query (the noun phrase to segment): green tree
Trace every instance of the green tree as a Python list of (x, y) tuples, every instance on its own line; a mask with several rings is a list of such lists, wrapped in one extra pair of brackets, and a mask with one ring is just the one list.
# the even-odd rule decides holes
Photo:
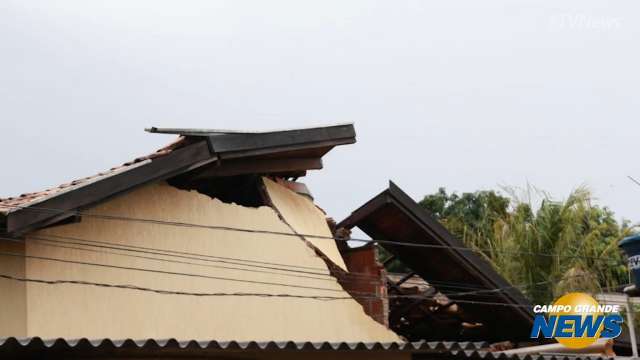
[[(521, 200), (512, 189), (505, 189), (511, 195), (507, 196), (495, 191), (479, 191), (460, 195), (448, 192), (441, 187), (436, 193), (425, 196), (420, 205), (427, 209), (450, 231), (468, 246), (475, 249), (487, 259), (503, 276), (516, 285), (536, 303), (545, 303), (568, 291), (597, 292), (627, 283), (628, 277), (625, 263), (617, 246), (618, 241), (632, 233), (634, 229), (627, 221), (617, 222), (611, 210), (593, 204), (591, 194), (586, 188), (578, 188), (562, 201), (554, 200), (544, 193), (536, 192), (542, 199), (537, 207), (529, 200)], [(528, 189), (527, 199), (531, 199), (531, 189)]]

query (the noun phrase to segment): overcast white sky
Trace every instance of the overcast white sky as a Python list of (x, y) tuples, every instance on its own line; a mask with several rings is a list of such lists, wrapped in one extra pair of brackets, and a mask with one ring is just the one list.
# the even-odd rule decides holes
[(589, 185), (601, 203), (609, 206), (619, 215), (639, 222), (640, 187), (627, 180), (627, 174), (640, 178), (638, 161), (640, 32), (640, 4), (636, 1), (519, 1), (511, 0), (425, 1), (130, 1), (2, 1), (0, 5), (0, 134), (2, 139), (0, 197), (40, 189), (106, 169), (161, 146), (171, 138), (142, 132), (147, 126), (267, 129), (355, 121), (358, 144), (334, 149), (325, 159), (325, 169), (306, 178), (319, 204), (339, 220), (385, 187), (390, 178), (417, 199), (443, 185), (450, 190), (469, 191), (530, 183), (560, 198), (580, 184)]

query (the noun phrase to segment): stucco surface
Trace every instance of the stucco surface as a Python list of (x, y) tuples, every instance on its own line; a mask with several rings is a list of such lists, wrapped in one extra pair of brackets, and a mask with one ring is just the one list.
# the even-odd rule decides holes
[[(26, 292), (25, 283), (13, 280), (0, 278), (0, 337), (15, 336), (26, 337)], [(0, 274), (4, 274), (21, 278), (25, 277), (25, 263), (24, 258), (20, 257), (6, 256), (0, 256)], [(24, 244), (4, 240), (0, 240), (0, 252), (4, 253), (19, 254), (24, 254)]]
[[(35, 233), (27, 239), (26, 254), (70, 260), (228, 278), (233, 280), (211, 279), (27, 259), (26, 275), (31, 278), (78, 280), (116, 284), (126, 284), (159, 289), (198, 292), (293, 294), (309, 296), (349, 296), (330, 275), (324, 263), (302, 240), (295, 236), (249, 233), (95, 218), (84, 216), (81, 222), (46, 229)], [(49, 285), (28, 283), (27, 288), (27, 336), (79, 338), (166, 338), (231, 340), (358, 341), (399, 341), (396, 335), (367, 316), (355, 299), (323, 301), (308, 299), (261, 297), (200, 297), (157, 294), (132, 290), (73, 285)], [(270, 207), (250, 208), (224, 203), (193, 191), (180, 190), (163, 183), (147, 186), (88, 210), (92, 213), (206, 225), (224, 226), (291, 233), (290, 229)], [(212, 256), (278, 263), (280, 268), (301, 269), (318, 273), (313, 275), (280, 270), (258, 268), (245, 261), (241, 265), (200, 260), (190, 260), (74, 245), (83, 249), (72, 249), (46, 244), (34, 237), (62, 236), (120, 244), (175, 250)], [(297, 207), (302, 197), (275, 183), (269, 185), (270, 189), (287, 195), (278, 201), (278, 208)], [(325, 231), (302, 226), (309, 212), (300, 211), (286, 215), (297, 229), (308, 231)], [(136, 258), (129, 255), (151, 256), (158, 259), (187, 261), (198, 264), (180, 264), (157, 260)], [(256, 284), (244, 281), (278, 282), (285, 285)], [(318, 287), (323, 289), (304, 289), (290, 286)]]

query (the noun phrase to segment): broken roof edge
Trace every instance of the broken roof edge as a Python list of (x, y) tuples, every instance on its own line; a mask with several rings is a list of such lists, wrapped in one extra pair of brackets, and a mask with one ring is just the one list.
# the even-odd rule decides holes
[[(511, 285), (486, 259), (472, 251), (463, 242), (455, 237), (437, 220), (394, 183), (389, 180), (389, 187), (352, 212), (349, 216), (340, 222), (337, 227), (353, 228), (357, 226), (374, 239), (393, 241), (443, 245), (449, 259), (454, 262), (480, 285), (488, 290), (501, 288), (501, 292), (491, 293), (507, 305), (515, 305), (507, 310), (512, 314), (516, 314), (529, 325), (522, 325), (523, 329), (533, 323), (532, 305), (517, 287)], [(408, 253), (401, 251), (406, 260), (413, 263), (417, 268), (407, 265), (414, 271), (428, 282), (434, 270), (430, 266), (425, 264), (418, 266), (416, 262), (421, 255), (426, 257), (433, 252), (434, 248), (415, 247), (415, 251), (411, 251), (413, 258), (407, 257)], [(397, 211), (405, 220), (396, 226), (412, 228), (424, 235), (418, 239), (406, 239), (397, 233), (389, 230), (389, 218)], [(384, 248), (392, 252), (400, 261), (407, 262), (392, 251), (398, 245), (378, 243)], [(450, 296), (451, 300), (465, 299), (465, 295), (461, 292), (460, 296)], [(479, 295), (469, 300), (477, 300), (483, 296)], [(399, 237), (389, 236), (390, 233), (395, 234)], [(384, 218), (386, 225), (379, 221)], [(468, 252), (460, 248), (468, 248)], [(420, 261), (425, 262), (426, 258)]]
[[(497, 272), (490, 264), (480, 257), (469, 251), (460, 250), (460, 248), (468, 248), (463, 242), (454, 236), (438, 221), (425, 209), (423, 208), (391, 180), (389, 180), (389, 187), (371, 199), (354, 211), (345, 219), (336, 226), (341, 227), (353, 227), (371, 212), (365, 211), (368, 207), (392, 203), (396, 205), (400, 208), (415, 221), (419, 222), (425, 225), (447, 245), (449, 245), (452, 251), (466, 260), (481, 260), (479, 261), (470, 261), (479, 272), (481, 274), (494, 273), (490, 280), (497, 283), (500, 288), (511, 287), (510, 283), (500, 275)], [(521, 293), (519, 303), (530, 303)]]
[[(460, 250), (460, 248), (468, 248), (463, 242), (454, 236), (437, 220), (425, 209), (424, 209), (390, 179), (388, 188), (384, 190), (354, 211), (345, 219), (338, 224), (338, 227), (352, 227), (357, 226), (357, 222), (361, 221), (370, 212), (364, 211), (367, 207), (391, 203), (395, 204), (414, 220), (426, 225), (436, 235), (449, 246), (452, 251), (471, 263), (483, 275), (494, 275), (489, 277), (492, 282), (496, 282), (500, 288), (510, 288), (507, 290), (513, 290), (513, 286), (496, 271), (489, 263), (469, 249), (469, 251)], [(518, 291), (518, 303), (531, 305), (529, 301)], [(509, 294), (513, 291), (505, 291)]]
[[(390, 180), (389, 183), (389, 190), (394, 199), (403, 200), (399, 203), (409, 211), (417, 216), (426, 223), (441, 237), (454, 248), (468, 248), (463, 242), (452, 234), (436, 219), (425, 209), (423, 208)], [(483, 276), (487, 276), (491, 282), (495, 282), (499, 288), (503, 288), (502, 294), (508, 297), (512, 297), (512, 301), (520, 305), (528, 305), (533, 306), (527, 298), (501, 275), (497, 271), (492, 265), (469, 248), (469, 252), (457, 249), (455, 250), (459, 255), (468, 260)], [(534, 313), (530, 312), (531, 321)]]

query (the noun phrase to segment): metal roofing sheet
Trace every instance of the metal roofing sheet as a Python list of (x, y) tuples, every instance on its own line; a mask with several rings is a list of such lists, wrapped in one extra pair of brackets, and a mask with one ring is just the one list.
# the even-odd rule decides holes
[(489, 345), (484, 342), (389, 342), (385, 343), (377, 342), (304, 342), (282, 341), (209, 341), (166, 339), (97, 339), (42, 339), (38, 337), (20, 338), (0, 338), (0, 356), (6, 355), (19, 356), (23, 355), (74, 354), (103, 354), (128, 356), (135, 355), (158, 355), (167, 354), (185, 356), (199, 356), (227, 351), (248, 351), (252, 352), (275, 351), (299, 351), (303, 352), (328, 351), (347, 352), (351, 351), (402, 352), (409, 352), (415, 354), (428, 354), (429, 357), (471, 359), (556, 360), (565, 359), (569, 360), (588, 359), (600, 360), (605, 358), (599, 357), (591, 357), (578, 354), (534, 355), (514, 355), (508, 356), (502, 353), (484, 351)]
[(305, 130), (320, 129), (330, 127), (353, 126), (353, 123), (336, 123), (334, 124), (330, 124), (307, 127), (293, 128), (287, 128), (263, 130), (246, 130), (228, 129), (184, 128), (163, 128), (153, 127), (147, 128), (144, 130), (151, 133), (166, 134), (178, 134), (188, 136), (206, 136), (218, 134), (265, 134), (270, 133), (292, 131)]
[(78, 339), (43, 339), (39, 337), (18, 338), (14, 337), (0, 338), (0, 348), (15, 346), (21, 347), (64, 348), (175, 348), (186, 349), (190, 348), (211, 349), (270, 350), (332, 350), (353, 351), (357, 350), (374, 351), (380, 350), (391, 351), (407, 351), (424, 350), (437, 352), (460, 351), (477, 351), (487, 347), (488, 343), (478, 342), (429, 342), (425, 341), (415, 342), (305, 342), (283, 341), (236, 341), (196, 340), (160, 339), (88, 339), (84, 338)]

